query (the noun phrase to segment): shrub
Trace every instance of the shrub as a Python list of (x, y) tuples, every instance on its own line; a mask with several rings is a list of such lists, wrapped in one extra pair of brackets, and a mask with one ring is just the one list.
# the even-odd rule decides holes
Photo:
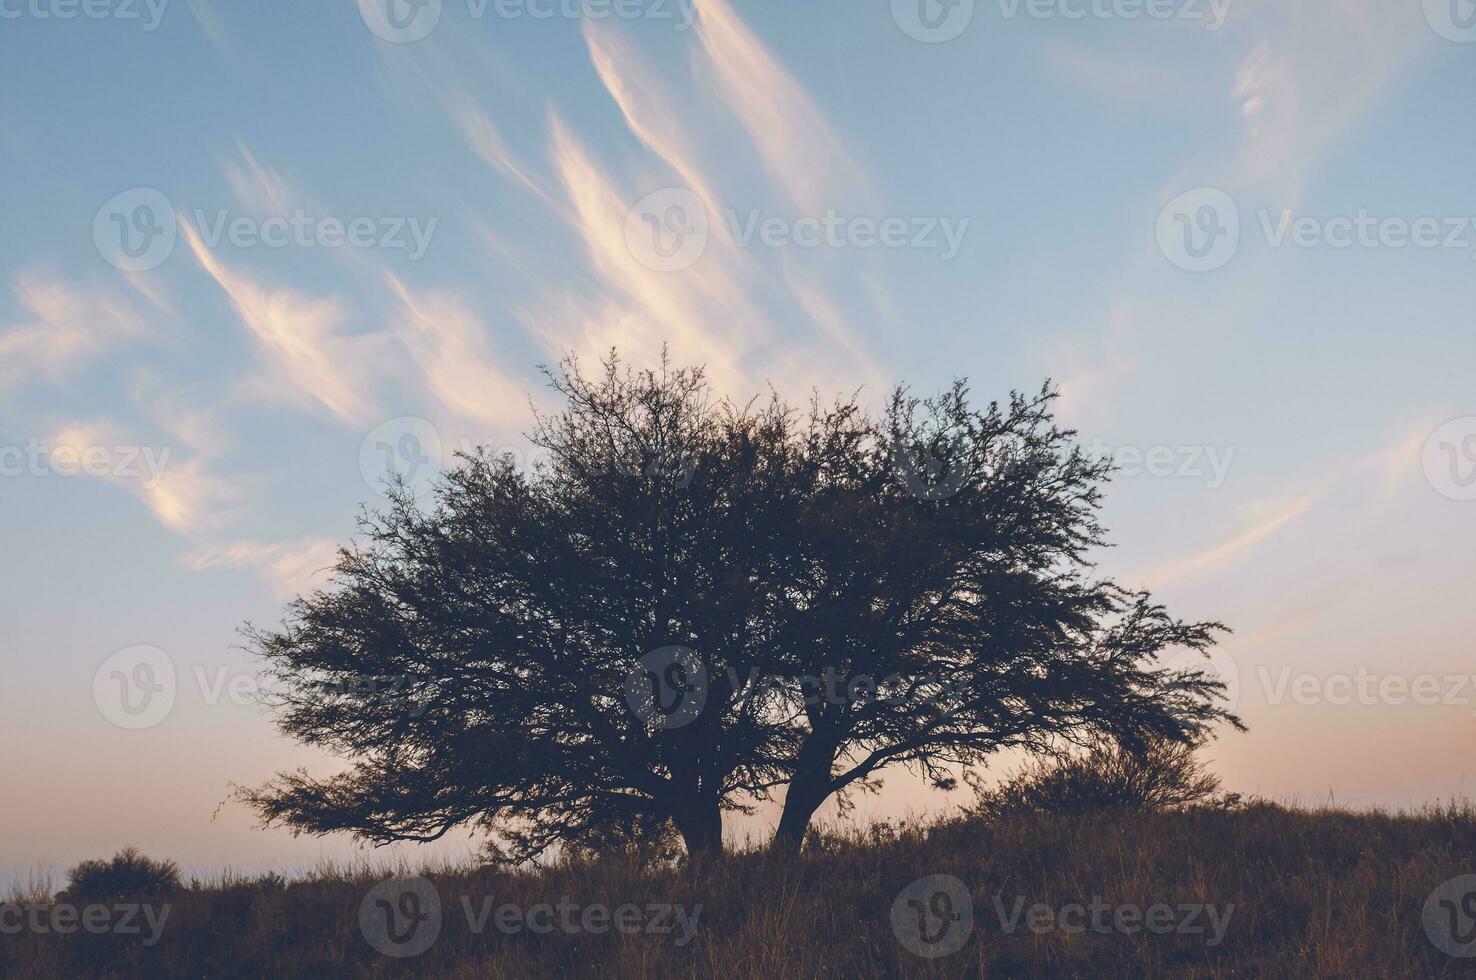
[(1078, 813), (1103, 809), (1170, 810), (1197, 807), (1233, 808), (1240, 802), (1239, 794), (1220, 794), (1220, 778), (1207, 771), (1195, 755), (1196, 746), (1156, 741), (1137, 753), (1111, 743), (1098, 743), (1084, 753), (1037, 761), (1022, 768), (994, 789), (975, 785), (978, 812), (991, 817), (1023, 813)]
[(67, 888), (57, 896), (60, 901), (103, 901), (124, 898), (159, 897), (171, 895), (181, 888), (178, 866), (172, 861), (157, 861), (143, 855), (134, 848), (126, 847), (110, 860), (93, 860), (82, 862), (69, 871)]

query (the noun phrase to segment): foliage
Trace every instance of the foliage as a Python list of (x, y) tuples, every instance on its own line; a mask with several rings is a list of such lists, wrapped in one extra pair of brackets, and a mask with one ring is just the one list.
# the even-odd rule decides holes
[(997, 787), (987, 788), (976, 782), (977, 811), (996, 818), (1018, 813), (1081, 813), (1097, 809), (1168, 810), (1197, 806), (1233, 807), (1239, 803), (1239, 795), (1220, 793), (1220, 778), (1208, 770), (1196, 756), (1194, 745), (1156, 741), (1134, 752), (1112, 743), (1098, 743), (1083, 753), (1037, 761), (1022, 768)]
[(59, 897), (69, 902), (98, 902), (126, 898), (133, 899), (167, 897), (181, 888), (178, 865), (171, 861), (159, 861), (146, 857), (133, 847), (126, 847), (111, 859), (84, 861), (69, 871), (67, 885)]
[[(911, 768), (942, 788), (997, 751), (1109, 736), (1125, 745), (1199, 741), (1219, 722), (1240, 723), (1219, 705), (1224, 685), (1203, 670), (1163, 668), (1161, 656), (1178, 648), (1204, 652), (1224, 627), (1176, 620), (1146, 594), (1092, 577), (1089, 553), (1106, 542), (1095, 516), (1110, 463), (1085, 457), (1052, 418), (1053, 391), (973, 409), (963, 382), (936, 399), (915, 399), (899, 388), (875, 416), (854, 398), (799, 411), (779, 401), (713, 402), (701, 369), (629, 370), (613, 354), (591, 378), (571, 359), (548, 378), (564, 409), (538, 418), (533, 440), (549, 458), (532, 472), (484, 452), (464, 457), (425, 503), (398, 484), (385, 511), (362, 517), (362, 541), (342, 551), (332, 586), (294, 603), (282, 628), (247, 632), (275, 676), (282, 732), (351, 761), (332, 779), (294, 771), (241, 795), (266, 819), (314, 835), (346, 830), (373, 842), (434, 840), (467, 823), (488, 832), (493, 853), (516, 863), (558, 848), (589, 852), (677, 832), (689, 853), (721, 850), (723, 813), (747, 808), (785, 788), (775, 847), (797, 850), (816, 808), (835, 795), (870, 788), (889, 768)], [(683, 649), (680, 670), (650, 668), (648, 653)], [(678, 715), (648, 711), (669, 698), (654, 686), (674, 676)]]

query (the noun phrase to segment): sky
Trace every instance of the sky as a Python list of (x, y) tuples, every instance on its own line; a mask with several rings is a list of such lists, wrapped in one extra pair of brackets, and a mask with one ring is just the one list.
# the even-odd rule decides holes
[[(316, 584), (389, 466), (421, 483), (476, 444), (524, 454), (532, 407), (553, 408), (538, 366), (611, 348), (644, 365), (667, 343), (678, 362), (703, 363), (720, 394), (926, 391), (966, 376), (981, 400), (1057, 383), (1061, 418), (1120, 465), (1102, 514), (1115, 546), (1099, 555), (1101, 571), (1149, 588), (1178, 615), (1233, 627), (1213, 659), (1251, 731), (1225, 734), (1206, 753), (1230, 789), (1281, 800), (1399, 808), (1476, 792), (1476, 607), (1476, 177), (1476, 8), (1467, 0), (822, 0), (360, 0), (236, 4), (215, 0), (0, 0), (0, 812), (0, 879), (137, 846), (193, 870), (296, 868), (361, 854), (354, 842), (261, 830), (229, 794), (289, 766), (336, 767), (279, 736), (252, 697), (258, 666), (242, 648), (242, 623), (277, 624), (289, 599)], [(899, 775), (848, 820), (937, 812), (955, 803)], [(761, 835), (776, 817), (766, 810), (728, 833)]]

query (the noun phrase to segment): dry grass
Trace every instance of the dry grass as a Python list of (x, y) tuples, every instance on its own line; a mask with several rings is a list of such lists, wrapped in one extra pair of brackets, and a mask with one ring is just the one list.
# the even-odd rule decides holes
[[(1224, 811), (968, 817), (921, 826), (879, 826), (862, 835), (815, 839), (803, 858), (778, 860), (753, 852), (689, 868), (642, 868), (636, 861), (608, 860), (528, 872), (441, 869), (429, 872), (443, 903), (442, 930), (433, 947), (414, 959), (392, 959), (374, 952), (359, 929), (359, 908), (375, 877), (361, 870), (331, 870), (301, 881), (235, 879), (188, 887), (176, 897), (161, 942), (146, 949), (135, 936), (22, 934), (0, 936), (0, 976), (217, 977), (363, 976), (484, 977), (1128, 977), (1395, 977), (1476, 975), (1476, 959), (1451, 958), (1430, 943), (1420, 913), (1431, 890), (1454, 876), (1476, 872), (1476, 815), (1468, 808), (1434, 809), (1415, 815), (1295, 809), (1262, 804)], [(679, 947), (671, 935), (505, 934), (492, 927), (475, 935), (463, 911), (461, 897), (505, 903), (673, 903), (703, 907), (695, 939)], [(1232, 912), (1221, 943), (1211, 945), (1208, 933), (1087, 932), (1004, 930), (993, 903), (997, 895), (1005, 907), (1042, 903), (1054, 909), (1098, 896), (1108, 904), (1207, 903)], [(930, 874), (950, 874), (965, 882), (973, 903), (973, 930), (962, 950), (934, 961), (905, 949), (892, 930), (892, 902), (907, 884)]]
[(25, 877), (11, 881), (0, 893), (0, 905), (44, 903), (51, 899), (56, 890), (55, 881), (57, 876), (49, 866), (41, 866), (30, 870)]

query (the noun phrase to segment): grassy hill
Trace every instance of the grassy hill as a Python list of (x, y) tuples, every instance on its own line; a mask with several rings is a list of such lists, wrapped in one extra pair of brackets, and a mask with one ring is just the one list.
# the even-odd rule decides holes
[[(217, 977), (349, 976), (498, 977), (984, 977), (1395, 977), (1476, 975), (1476, 925), (1476, 869), (1476, 816), (1466, 807), (1397, 814), (1295, 809), (1261, 803), (1173, 812), (1100, 811), (1081, 814), (976, 815), (920, 825), (874, 827), (864, 835), (815, 837), (800, 859), (745, 853), (690, 868), (620, 858), (568, 863), (544, 870), (441, 869), (383, 884), (378, 876), (326, 872), (303, 881), (262, 880), (186, 885), (164, 898), (108, 897), (109, 931), (87, 931), (87, 898), (68, 896), (78, 908), (72, 933), (21, 894), (10, 907), (41, 917), (15, 933), (16, 914), (0, 918), (0, 976)], [(154, 918), (136, 912), (137, 932), (119, 934), (120, 906), (152, 902)]]

